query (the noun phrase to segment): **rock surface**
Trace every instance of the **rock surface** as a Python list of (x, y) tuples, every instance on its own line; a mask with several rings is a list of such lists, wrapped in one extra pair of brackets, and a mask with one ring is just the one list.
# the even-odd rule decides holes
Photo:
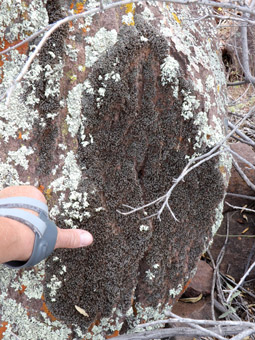
[[(116, 211), (125, 205), (140, 206), (164, 194), (192, 156), (206, 152), (223, 137), (222, 119), (225, 113), (225, 78), (215, 43), (215, 30), (211, 22), (200, 21), (195, 25), (189, 21), (191, 8), (183, 7), (180, 14), (174, 6), (160, 3), (154, 6), (128, 5), (67, 24), (53, 34), (33, 64), (24, 81), (11, 98), (9, 110), (1, 104), (0, 111), (1, 146), (0, 151), (0, 186), (27, 183), (39, 186), (47, 196), (51, 216), (61, 228), (87, 228), (94, 236), (95, 242), (90, 248), (75, 250), (57, 250), (43, 265), (16, 274), (1, 266), (1, 297), (2, 321), (12, 324), (14, 316), (23, 327), (18, 327), (18, 335), (34, 340), (31, 324), (36, 316), (36, 301), (40, 306), (44, 282), (44, 296), (49, 310), (37, 317), (36, 335), (41, 334), (41, 339), (77, 338), (100, 340), (115, 332), (125, 332), (141, 321), (162, 318), (165, 307), (171, 306), (193, 274), (200, 255), (207, 247), (221, 221), (222, 202), (229, 171), (229, 164), (225, 156), (208, 161), (192, 172), (174, 191), (170, 204), (180, 222), (175, 222), (170, 214), (164, 210), (160, 222), (155, 219), (142, 220), (144, 213), (123, 216)], [(25, 19), (18, 35), (11, 29), (10, 40), (23, 39), (28, 31), (28, 21), (31, 32), (66, 15), (70, 9), (67, 1), (44, 2), (37, 0), (33, 7), (19, 8)], [(10, 59), (4, 61), (1, 91), (8, 86), (12, 77), (18, 73), (26, 57), (13, 50)], [(16, 16), (11, 14), (3, 2), (0, 9), (9, 16), (3, 24), (17, 21)], [(77, 14), (82, 6), (75, 3), (71, 9)], [(88, 318), (75, 309), (75, 305), (85, 310)], [(92, 1), (85, 4), (91, 9), (96, 4)], [(193, 6), (192, 10), (204, 14), (200, 8)], [(148, 214), (154, 213), (158, 206), (147, 210)], [(26, 304), (32, 311), (27, 317)], [(5, 37), (2, 29), (0, 38)], [(20, 298), (17, 292), (23, 290)]]
[[(233, 165), (232, 169), (228, 187), (227, 192), (237, 194), (245, 195), (254, 197), (255, 193), (240, 176)], [(247, 160), (255, 166), (255, 153), (251, 146), (243, 143), (238, 142), (230, 144), (231, 149)], [(252, 183), (254, 183), (255, 174), (255, 170), (254, 170), (247, 164), (242, 160), (236, 156), (234, 157), (240, 167), (248, 178), (249, 178)], [(254, 201), (232, 196), (228, 195), (226, 197), (226, 201), (235, 206), (244, 206), (245, 204), (249, 204)], [(233, 209), (225, 205), (225, 210), (231, 210)]]
[(207, 263), (204, 261), (200, 260), (197, 266), (197, 270), (195, 275), (191, 281), (188, 287), (183, 295), (183, 297), (187, 298), (192, 297), (197, 297), (201, 294), (203, 294), (203, 296), (207, 296), (211, 294), (212, 281), (213, 277), (213, 270), (211, 266)]

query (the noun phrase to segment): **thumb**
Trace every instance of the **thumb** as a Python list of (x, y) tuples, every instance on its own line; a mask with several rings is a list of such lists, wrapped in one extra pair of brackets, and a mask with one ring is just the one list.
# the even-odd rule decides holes
[(79, 229), (62, 229), (58, 228), (58, 232), (57, 239), (55, 247), (55, 249), (60, 248), (77, 248), (90, 245), (93, 241), (93, 236), (87, 231)]

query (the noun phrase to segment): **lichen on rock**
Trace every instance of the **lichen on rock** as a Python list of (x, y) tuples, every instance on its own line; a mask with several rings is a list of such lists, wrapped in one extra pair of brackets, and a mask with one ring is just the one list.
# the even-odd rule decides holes
[[(114, 324), (117, 329), (126, 330), (140, 320), (158, 317), (152, 313), (146, 317), (148, 309), (159, 310), (158, 314), (177, 297), (185, 283), (187, 273), (191, 274), (207, 240), (212, 238), (212, 225), (215, 221), (215, 210), (224, 195), (224, 184), (217, 166), (218, 159), (210, 160), (198, 168), (177, 187), (171, 199), (171, 206), (180, 222), (175, 222), (167, 212), (162, 213), (161, 221), (149, 220), (147, 232), (141, 225), (142, 214), (123, 216), (116, 212), (126, 203), (135, 206), (140, 206), (153, 200), (167, 191), (172, 181), (188, 163), (186, 157), (209, 150), (209, 144), (205, 142), (204, 135), (206, 130), (202, 131), (201, 124), (195, 123), (203, 109), (203, 93), (199, 92), (193, 82), (193, 77), (196, 73), (191, 76), (187, 66), (193, 67), (190, 61), (176, 50), (175, 44), (171, 42), (140, 15), (135, 15), (135, 25), (126, 25), (120, 28), (116, 43), (112, 46), (95, 61), (87, 82), (94, 91), (83, 90), (81, 105), (81, 120), (84, 127), (85, 140), (78, 135), (78, 162), (82, 172), (79, 190), (85, 191), (88, 195), (88, 203), (87, 210), (90, 216), (81, 222), (76, 221), (77, 225), (90, 231), (94, 236), (94, 244), (90, 249), (73, 251), (65, 250), (61, 252), (61, 258), (67, 267), (64, 285), (56, 294), (56, 301), (47, 300), (53, 313), (69, 322), (78, 323), (84, 332), (93, 322), (98, 323), (93, 334), (110, 332), (109, 325)], [(58, 262), (47, 261), (47, 278), (59, 271)], [(85, 319), (71, 308), (78, 299), (79, 305), (90, 315)], [(133, 307), (142, 311), (138, 317), (124, 315)], [(119, 308), (122, 316), (117, 320), (113, 313), (114, 308)], [(68, 308), (64, 307), (62, 296), (70, 296)], [(74, 284), (77, 288), (78, 296), (71, 296)], [(205, 79), (202, 77), (198, 87), (205, 86)], [(208, 124), (210, 112), (206, 112), (206, 124)], [(98, 212), (92, 208), (96, 206), (104, 209)], [(107, 326), (100, 323), (104, 319), (108, 320)], [(120, 75), (118, 81), (110, 75)], [(218, 130), (218, 138), (224, 134)], [(92, 135), (94, 143), (89, 143)], [(216, 90), (213, 96), (219, 96)], [(194, 151), (194, 145), (200, 141)], [(149, 214), (155, 211), (149, 209)]]
[[(175, 14), (177, 6), (156, 3), (152, 5), (136, 5), (110, 10), (105, 14), (95, 15), (90, 19), (80, 19), (56, 32), (49, 40), (13, 97), (11, 104), (13, 111), (7, 114), (0, 106), (0, 142), (3, 147), (0, 152), (0, 187), (15, 183), (27, 183), (44, 186), (51, 216), (61, 228), (79, 228), (88, 230), (94, 235), (94, 243), (90, 248), (57, 250), (46, 262), (45, 270), (44, 293), (48, 308), (59, 321), (50, 322), (41, 333), (44, 338), (57, 338), (58, 333), (67, 338), (71, 331), (67, 325), (71, 325), (74, 338), (101, 339), (115, 331), (126, 332), (139, 323), (164, 317), (164, 308), (171, 306), (194, 271), (200, 255), (210, 242), (221, 219), (222, 201), (230, 167), (225, 157), (212, 159), (196, 169), (177, 186), (169, 204), (180, 222), (176, 222), (168, 212), (164, 211), (159, 222), (156, 218), (143, 221), (144, 212), (126, 216), (119, 214), (124, 204), (139, 206), (149, 202), (164, 194), (191, 158), (210, 150), (225, 134), (221, 122), (225, 112), (224, 74), (216, 49), (213, 24), (209, 23), (184, 24), (190, 16), (189, 7), (183, 8), (181, 15)], [(65, 16), (70, 4), (64, 0), (52, 2), (41, 1), (49, 23)], [(0, 86), (2, 90), (12, 78), (11, 68), (18, 70), (25, 58), (13, 52), (11, 61), (5, 61), (6, 78)], [(23, 278), (26, 282), (31, 279), (30, 288), (43, 277), (44, 264), (37, 277), (35, 269)], [(12, 309), (20, 305), (4, 298), (9, 294), (8, 287), (4, 287), (2, 306), (11, 305)], [(75, 309), (75, 305), (85, 310), (89, 316), (85, 318)], [(18, 316), (28, 328), (32, 319)], [(44, 315), (40, 314), (37, 335), (42, 327)], [(21, 289), (23, 275), (12, 289)], [(148, 209), (147, 216), (160, 207), (156, 206)], [(6, 322), (13, 322), (13, 318), (5, 312)], [(20, 118), (16, 107), (21, 97)], [(96, 6), (94, 0), (87, 3), (88, 7)], [(227, 168), (224, 174), (219, 170), (222, 166)], [(17, 116), (22, 125), (16, 124)], [(37, 8), (38, 17), (42, 11)], [(193, 5), (192, 9), (201, 10)]]

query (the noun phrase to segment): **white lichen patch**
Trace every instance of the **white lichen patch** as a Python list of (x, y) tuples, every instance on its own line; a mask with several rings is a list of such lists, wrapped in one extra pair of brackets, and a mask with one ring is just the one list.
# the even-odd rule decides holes
[(78, 85), (73, 88), (73, 89), (69, 91), (67, 98), (67, 102), (68, 114), (66, 118), (66, 121), (68, 125), (68, 129), (72, 137), (76, 136), (80, 128), (81, 124), (81, 98), (82, 92), (84, 88), (82, 84), (78, 84)]
[(215, 80), (213, 76), (211, 75), (209, 75), (206, 80), (205, 85), (206, 85), (206, 89), (209, 93), (209, 91), (214, 90), (214, 92), (216, 87), (215, 84)]
[[(19, 132), (28, 131), (32, 129), (34, 122), (38, 117), (38, 111), (33, 109), (32, 104), (34, 104), (38, 101), (36, 101), (33, 86), (29, 95), (27, 97), (25, 90), (21, 86), (21, 84), (18, 84), (15, 89), (10, 98), (9, 105), (7, 108), (4, 100), (0, 102), (0, 138), (4, 140), (4, 142), (8, 142), (10, 138), (17, 138)], [(11, 56), (10, 61), (5, 61), (2, 67), (4, 75), (3, 81), (0, 84), (0, 92), (4, 93), (5, 90), (9, 87), (13, 80), (18, 74), (22, 66), (26, 59), (26, 56), (20, 54), (15, 50), (11, 52)], [(30, 75), (32, 84), (34, 79), (37, 75), (38, 77), (39, 72), (35, 67), (35, 72), (31, 72), (27, 75), (26, 80), (24, 87), (30, 80)], [(26, 99), (30, 105), (29, 108), (26, 104)]]
[(67, 339), (71, 331), (64, 323), (57, 321), (52, 322), (47, 318), (42, 322), (40, 318), (28, 316), (28, 310), (13, 299), (8, 297), (8, 291), (10, 287), (16, 291), (17, 295), (20, 295), (17, 291), (25, 287), (24, 294), (30, 299), (41, 299), (43, 290), (42, 281), (45, 275), (44, 266), (44, 261), (43, 261), (32, 269), (23, 270), (21, 276), (18, 271), (11, 269), (3, 265), (0, 265), (0, 285), (1, 289), (0, 298), (0, 311), (1, 319), (8, 323), (7, 329), (4, 333), (2, 339), (7, 340), (13, 339), (13, 333), (17, 334), (20, 339), (32, 340), (36, 339), (38, 340), (53, 339), (51, 340)]
[(18, 150), (14, 151), (9, 151), (8, 153), (7, 162), (10, 163), (14, 163), (15, 166), (19, 165), (21, 166), (26, 170), (27, 170), (29, 165), (29, 161), (26, 157), (34, 153), (33, 149), (31, 147), (27, 147), (23, 145)]
[(195, 110), (197, 110), (198, 109), (200, 104), (196, 97), (196, 96), (193, 95), (188, 91), (182, 89), (181, 92), (183, 96), (182, 111), (181, 115), (184, 117), (184, 121), (185, 120), (193, 118)]
[(84, 89), (87, 94), (94, 94), (94, 90), (89, 80), (86, 79), (84, 83), (83, 84)]
[(93, 65), (98, 59), (105, 51), (116, 43), (117, 39), (117, 32), (116, 30), (112, 30), (108, 31), (103, 27), (98, 30), (94, 37), (87, 37), (85, 38), (87, 45), (85, 48), (85, 53), (86, 59), (85, 66), (88, 67), (92, 67)]
[(140, 231), (149, 231), (150, 229), (151, 228), (147, 225), (141, 225), (139, 228)]
[[(137, 312), (136, 316), (132, 315), (126, 318), (130, 329), (127, 333), (140, 332), (144, 331), (145, 330), (141, 328), (137, 328), (134, 330), (135, 327), (140, 324), (142, 319), (145, 322), (161, 320), (165, 318), (164, 310), (162, 310), (162, 308), (161, 304), (159, 304), (155, 307), (143, 307), (140, 303), (136, 303), (135, 305), (136, 311)], [(159, 324), (156, 325), (147, 327), (146, 329), (149, 330), (160, 328), (163, 326)]]
[(128, 14), (122, 16), (122, 24), (129, 25), (127, 26), (134, 25), (134, 16), (132, 12), (131, 12), (127, 13)]
[(62, 169), (62, 173), (63, 175), (55, 180), (50, 184), (50, 188), (52, 188), (54, 192), (58, 192), (59, 191), (63, 192), (67, 189), (70, 189), (70, 191), (76, 191), (79, 183), (80, 182), (82, 173), (78, 165), (77, 164), (76, 157), (73, 151), (68, 151), (64, 158), (64, 164)]
[(161, 81), (163, 86), (164, 86), (169, 83), (172, 84), (173, 93), (174, 97), (178, 98), (179, 86), (179, 76), (180, 66), (177, 60), (170, 56), (167, 56), (164, 61), (164, 63), (160, 66), (161, 70)]
[[(14, 0), (5, 0), (0, 2), (0, 33), (1, 47), (4, 48), (4, 43), (5, 39), (10, 42), (12, 42), (18, 39), (22, 40), (26, 38), (43, 27), (47, 26), (48, 22), (48, 17), (46, 8), (43, 0), (35, 0), (27, 2)], [(22, 22), (18, 20), (22, 15)], [(8, 27), (8, 30), (5, 28)]]
[(147, 22), (148, 20), (148, 22), (153, 20), (155, 19), (154, 15), (151, 10), (147, 7), (146, 6), (141, 14), (144, 18), (144, 20), (145, 18)]
[(214, 236), (219, 228), (222, 222), (223, 218), (223, 213), (222, 215), (223, 207), (223, 202), (224, 201), (220, 202), (218, 206), (215, 210), (215, 221), (213, 226), (212, 227), (212, 235)]
[(49, 289), (49, 294), (51, 298), (52, 301), (55, 301), (55, 297), (57, 290), (61, 288), (62, 284), (62, 281), (59, 281), (59, 280), (56, 275), (52, 275), (51, 280), (50, 278), (50, 283), (47, 284), (47, 286)]
[(50, 209), (49, 214), (50, 218), (52, 218), (54, 220), (60, 213), (59, 207), (56, 205), (55, 205)]
[(142, 42), (147, 42), (148, 40), (149, 39), (143, 36), (141, 36), (140, 39)]
[(77, 228), (77, 227), (73, 222), (73, 220), (77, 220), (81, 222), (86, 217), (90, 217), (90, 213), (86, 211), (86, 209), (89, 205), (88, 200), (87, 202), (88, 195), (86, 192), (82, 193), (74, 191), (70, 193), (69, 200), (68, 202), (62, 202), (62, 205), (64, 209), (64, 216), (68, 216), (68, 219), (65, 220), (65, 222), (68, 227)]
[(173, 288), (169, 290), (169, 295), (173, 298), (174, 298), (180, 294), (183, 288), (182, 284), (180, 284), (176, 287), (178, 288)]
[(17, 185), (21, 184), (19, 180), (19, 176), (17, 170), (12, 166), (9, 164), (4, 163), (0, 162), (0, 189), (1, 191), (4, 187), (13, 185)]
[(101, 87), (98, 89), (98, 94), (103, 97), (105, 96), (106, 89)]
[(99, 208), (95, 208), (95, 212), (105, 211), (104, 210), (106, 209), (102, 207), (97, 207)]
[(62, 78), (63, 74), (63, 64), (61, 58), (59, 58), (59, 63), (54, 64), (53, 66), (49, 64), (46, 64), (43, 69), (45, 82), (46, 82), (45, 91), (44, 93), (46, 97), (52, 96), (54, 97), (59, 96), (60, 92), (60, 79)]
[(37, 299), (41, 299), (43, 293), (43, 289), (42, 280), (44, 278), (45, 274), (45, 265), (44, 260), (37, 265), (35, 266), (36, 270), (32, 269), (28, 269), (23, 272), (22, 275), (22, 279), (20, 280), (13, 280), (10, 286), (16, 290), (17, 291), (22, 289), (22, 285), (26, 287), (25, 291), (24, 289), (24, 294), (30, 299), (34, 298)]
[(198, 126), (198, 130), (197, 134), (195, 138), (196, 139), (196, 143), (194, 144), (193, 149), (195, 150), (199, 148), (204, 144), (206, 144), (210, 147), (212, 147), (223, 139), (224, 136), (222, 122), (220, 118), (213, 117), (212, 122), (213, 120), (213, 125), (209, 125), (207, 116), (206, 112), (202, 111), (199, 111), (194, 121), (194, 125)]
[(22, 306), (21, 304), (10, 298), (5, 298), (4, 301), (0, 301), (1, 303), (0, 311), (2, 319), (9, 324), (8, 330), (4, 333), (3, 340), (7, 340), (14, 339), (12, 328), (14, 324), (15, 330), (17, 332), (20, 339), (33, 340), (35, 339), (40, 340), (50, 339), (52, 340), (67, 339), (72, 332), (65, 324), (59, 321), (49, 322), (51, 321), (45, 322), (46, 320), (43, 322), (38, 319), (34, 317), (29, 317), (27, 314), (27, 309)]
[(152, 280), (155, 278), (155, 275), (150, 269), (146, 271), (146, 275), (147, 279)]
[(79, 50), (72, 45), (71, 44), (68, 44), (64, 45), (65, 54), (70, 58), (70, 60), (74, 61), (76, 62), (78, 58), (78, 54)]
[(122, 327), (123, 323), (124, 322), (120, 320), (123, 319), (123, 314), (120, 309), (116, 309), (116, 307), (114, 307), (111, 312), (110, 315), (115, 317), (106, 317), (101, 319), (99, 325), (94, 325), (92, 329), (91, 328), (91, 333), (86, 333), (82, 332), (82, 331), (78, 325), (75, 327), (75, 331), (79, 337), (79, 339), (83, 338), (97, 340), (105, 340), (105, 336), (101, 334), (108, 333), (112, 333), (115, 331), (119, 331)]

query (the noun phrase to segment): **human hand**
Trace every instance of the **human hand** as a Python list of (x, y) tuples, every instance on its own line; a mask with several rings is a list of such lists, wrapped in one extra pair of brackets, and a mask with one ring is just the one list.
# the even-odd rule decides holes
[[(18, 221), (4, 217), (0, 217), (0, 235), (2, 235), (0, 239), (0, 263), (3, 263), (14, 260), (21, 261), (27, 261), (30, 257), (32, 253), (34, 244), (35, 236), (34, 232), (26, 225)], [(55, 246), (55, 249), (60, 248), (77, 248), (90, 245), (93, 241), (93, 236), (87, 231), (76, 229), (61, 229), (57, 227), (57, 238)], [(14, 186), (3, 189), (0, 193), (0, 199), (12, 197), (29, 197), (40, 201), (47, 204), (43, 195), (39, 190), (32, 186)], [(38, 215), (38, 213), (27, 209), (22, 209), (28, 211), (33, 214)]]

